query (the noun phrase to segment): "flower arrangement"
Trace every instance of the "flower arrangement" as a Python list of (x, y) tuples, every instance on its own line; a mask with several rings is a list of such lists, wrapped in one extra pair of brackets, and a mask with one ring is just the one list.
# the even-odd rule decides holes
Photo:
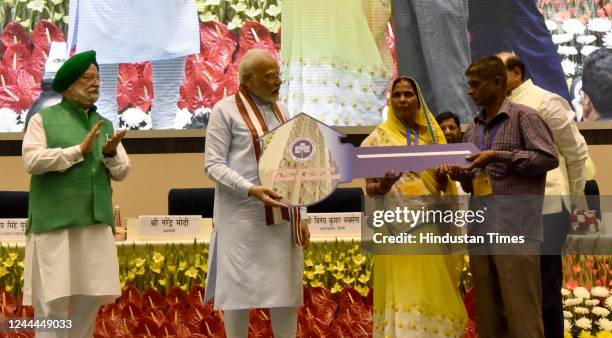
[(52, 41), (65, 41), (64, 34), (58, 26), (49, 21), (41, 20), (35, 25), (31, 34), (19, 21), (11, 21), (0, 34), (0, 132), (22, 131), (27, 113), (34, 101), (41, 93), (41, 82), (43, 75), (44, 67)]
[(583, 235), (588, 234), (597, 234), (600, 230), (601, 221), (597, 218), (595, 210), (585, 210), (571, 215), (570, 221), (571, 229), (572, 234), (579, 234)]
[[(228, 95), (233, 95), (238, 89), (237, 67), (243, 55), (252, 48), (264, 48), (269, 50), (279, 59), (280, 2), (275, 0), (197, 0), (200, 21), (200, 33), (201, 53), (187, 57), (185, 69), (186, 77), (185, 82), (181, 87), (175, 122), (176, 128), (206, 128), (210, 111), (216, 102)], [(0, 56), (3, 61), (0, 66), (0, 108), (12, 109), (12, 114), (1, 113), (2, 125), (0, 131), (18, 129), (23, 118), (17, 119), (13, 115), (20, 115), (28, 110), (41, 91), (40, 84), (51, 41), (65, 41), (64, 33), (67, 29), (68, 19), (67, 12), (68, 0), (9, 0), (0, 5), (0, 30), (2, 34), (0, 45)], [(117, 99), (120, 127), (128, 129), (151, 129), (152, 125), (149, 112), (153, 101), (153, 87), (150, 63), (130, 65), (121, 65)]]
[(603, 46), (612, 48), (612, 23), (610, 19), (612, 15), (612, 3), (605, 0), (539, 0), (538, 5), (545, 19), (546, 27), (552, 34), (553, 41), (558, 47), (558, 51), (566, 78), (570, 81), (581, 75), (582, 70), (581, 66), (587, 56), (594, 51)]
[(241, 29), (246, 21), (257, 21), (273, 33), (278, 33), (281, 25), (281, 0), (232, 0), (228, 1), (214, 0), (198, 0), (198, 5), (199, 17), (202, 22), (216, 21), (228, 23), (229, 30)]
[(577, 287), (572, 290), (566, 289), (561, 289), (564, 296), (564, 328), (566, 333), (566, 337), (578, 337), (582, 338), (591, 337), (612, 337), (612, 315), (612, 298), (610, 289), (604, 287), (599, 286), (591, 288), (590, 291), (584, 287)]
[[(160, 334), (166, 331), (170, 334), (186, 333), (185, 327), (193, 334), (208, 334), (222, 327), (222, 315), (213, 311), (211, 305), (203, 303), (204, 285), (208, 268), (208, 245), (195, 242), (190, 245), (137, 246), (126, 244), (119, 247), (120, 281), (124, 295), (115, 303), (104, 308), (99, 315), (96, 328), (96, 337), (110, 337), (121, 332), (147, 335), (147, 324), (150, 335)], [(372, 258), (360, 251), (359, 242), (313, 243), (304, 253), (304, 294), (305, 304), (299, 311), (299, 337), (333, 335), (362, 336), (364, 332), (371, 332), (373, 291), (372, 286)], [(582, 338), (612, 338), (612, 259), (608, 256), (572, 256), (564, 257), (564, 287), (561, 291), (564, 299), (565, 337)], [(0, 317), (15, 315), (26, 317), (34, 315), (32, 309), (21, 305), (20, 296), (23, 284), (23, 253), (18, 247), (0, 246)], [(270, 328), (269, 313), (265, 310), (256, 310), (251, 315), (251, 335), (265, 335)], [(461, 281), (465, 289), (470, 287), (467, 264)], [(466, 294), (466, 306), (471, 313), (473, 291)], [(475, 332), (475, 323), (471, 322), (467, 332)]]
[[(143, 246), (123, 245), (118, 248), (120, 279), (123, 294), (115, 303), (106, 306), (99, 312), (94, 337), (140, 336), (225, 337), (221, 312), (214, 311), (211, 303), (204, 303), (204, 287), (207, 273), (208, 245), (195, 242), (191, 245)], [(372, 260), (361, 253), (359, 243), (353, 242), (334, 242), (332, 243), (312, 244), (305, 252), (304, 291), (304, 306), (299, 309), (298, 324), (298, 337), (327, 336), (370, 336), (372, 331)], [(20, 295), (23, 282), (23, 255), (18, 248), (0, 246), (0, 318), (14, 316), (33, 317), (33, 308), (21, 305)], [(270, 312), (264, 308), (251, 311), (249, 337), (269, 337), (271, 330)]]
[[(118, 247), (121, 288), (132, 285), (141, 290), (151, 288), (165, 295), (171, 287), (177, 287), (186, 292), (195, 284), (205, 284), (207, 272), (208, 244), (195, 242), (191, 245), (182, 245), (168, 244), (160, 247), (151, 245), (141, 246), (125, 244)], [(329, 289), (332, 294), (337, 294), (347, 287), (352, 288), (363, 297), (369, 297), (372, 286), (372, 257), (361, 253), (359, 242), (336, 241), (329, 243), (312, 243), (304, 253), (305, 262), (304, 271), (304, 286)], [(23, 285), (23, 254), (19, 248), (15, 247), (0, 245), (0, 285), (1, 289), (18, 295)]]
[(612, 337), (612, 264), (612, 258), (608, 256), (583, 256), (574, 255), (564, 257), (564, 274), (565, 286), (562, 290), (564, 302), (565, 337), (588, 338), (607, 338)]
[(16, 22), (28, 30), (32, 31), (38, 22), (44, 20), (49, 21), (58, 26), (63, 31), (65, 31), (69, 20), (68, 11), (68, 0), (4, 0), (0, 5), (0, 27), (3, 27), (12, 21)]

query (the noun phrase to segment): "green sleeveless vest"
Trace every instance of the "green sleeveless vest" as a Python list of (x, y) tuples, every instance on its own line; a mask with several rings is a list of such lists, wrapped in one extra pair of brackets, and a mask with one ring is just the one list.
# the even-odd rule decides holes
[(82, 109), (64, 98), (61, 103), (40, 111), (47, 140), (47, 148), (67, 148), (81, 143), (84, 138), (98, 120), (104, 119), (105, 123), (100, 130), (100, 134), (91, 150), (85, 157), (83, 161), (60, 173), (56, 171), (31, 176), (29, 200), (29, 224), (26, 232), (40, 233), (61, 228), (85, 226), (99, 223), (108, 224), (114, 229), (114, 223), (112, 203), (112, 190), (110, 180), (110, 175), (103, 163), (102, 148), (107, 139), (113, 136), (113, 128), (111, 122), (103, 118), (96, 112), (94, 107), (90, 110), (89, 117)]

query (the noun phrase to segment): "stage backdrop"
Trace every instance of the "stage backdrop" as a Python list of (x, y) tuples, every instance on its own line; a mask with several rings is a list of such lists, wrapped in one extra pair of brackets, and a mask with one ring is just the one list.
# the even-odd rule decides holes
[[(200, 26), (200, 53), (186, 57), (184, 68), (185, 75), (175, 107), (162, 113), (173, 120), (172, 128), (205, 128), (211, 108), (224, 96), (234, 94), (237, 88), (237, 66), (245, 52), (252, 48), (264, 48), (270, 50), (280, 61), (281, 37), (281, 9), (294, 0), (284, 0), (282, 7), (280, 0), (259, 1), (251, 0), (192, 0), (196, 2)], [(0, 6), (0, 132), (22, 131), (29, 110), (43, 92), (42, 80), (51, 42), (65, 41), (69, 27), (69, 0), (46, 0), (26, 1), (4, 0)], [(538, 0), (538, 7), (555, 44), (572, 96), (576, 98), (580, 88), (581, 65), (586, 56), (602, 46), (612, 47), (612, 3), (608, 0)], [(136, 64), (120, 64), (119, 69), (117, 95), (117, 113), (108, 115), (112, 120), (122, 119), (125, 127), (132, 129), (146, 129), (152, 127), (150, 112), (155, 96), (151, 62)], [(368, 25), (375, 42), (379, 42), (381, 31), (383, 44), (372, 44), (379, 54), (389, 76), (394, 73), (398, 62), (395, 44), (397, 22), (384, 23), (391, 17), (384, 7), (375, 9), (365, 6), (353, 12), (355, 19)], [(329, 73), (322, 72), (314, 73), (311, 79), (303, 79), (304, 83), (320, 81), (343, 87), (356, 86), (348, 80), (336, 78), (349, 61), (330, 64)], [(337, 14), (314, 7), (302, 9), (313, 22)], [(356, 125), (361, 122), (350, 118), (338, 120), (337, 125)], [(147, 34), (148, 18), (140, 17), (143, 34)], [(323, 25), (321, 33), (332, 35), (337, 29)], [(355, 20), (332, 20), (337, 25), (347, 25)], [(329, 104), (329, 97), (320, 100), (321, 108)], [(346, 109), (351, 109), (359, 103), (345, 102)], [(393, 62), (388, 62), (385, 55), (393, 55)], [(434, 15), (425, 9), (420, 15)], [(317, 102), (308, 109), (317, 110)], [(462, 13), (444, 13), (449, 16), (458, 15)], [(395, 0), (409, 4), (410, 0)], [(120, 0), (104, 0), (109, 3)], [(360, 41), (366, 37), (354, 37)], [(283, 69), (287, 73), (295, 69)], [(575, 104), (579, 109), (579, 101), (575, 100)], [(285, 38), (295, 40), (296, 36)]]

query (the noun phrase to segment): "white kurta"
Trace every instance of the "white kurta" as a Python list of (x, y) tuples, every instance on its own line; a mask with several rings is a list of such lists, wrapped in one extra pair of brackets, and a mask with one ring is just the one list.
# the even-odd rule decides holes
[[(248, 196), (248, 191), (251, 186), (260, 184), (256, 160), (251, 135), (237, 108), (234, 96), (229, 96), (216, 104), (211, 114), (206, 133), (205, 173), (216, 183), (213, 220), (214, 228), (211, 238), (208, 278), (206, 288), (206, 299), (215, 298), (215, 309), (226, 310), (277, 307), (297, 307), (303, 304), (302, 282), (303, 278), (303, 250), (295, 244), (290, 224), (286, 222), (275, 225), (266, 225), (264, 204), (257, 200)], [(280, 124), (270, 106), (256, 101), (270, 131)]]
[(76, 46), (76, 53), (92, 49), (97, 51), (97, 60), (98, 64), (130, 63), (168, 59), (199, 53), (200, 47), (198, 15), (196, 2), (191, 0), (70, 0), (70, 21), (68, 38), (69, 46)]
[[(24, 282), (24, 304), (32, 305), (32, 297), (41, 297), (46, 302), (59, 298), (78, 294), (103, 297), (102, 303), (112, 303), (121, 293), (119, 281), (119, 272), (117, 252), (111, 227), (102, 223), (84, 227), (59, 229), (36, 234), (30, 232), (26, 238)], [(62, 172), (83, 161), (79, 145), (66, 148), (47, 148), (47, 141), (41, 115), (36, 113), (30, 120), (23, 142), (23, 162), (28, 174), (37, 175), (52, 171)], [(107, 158), (102, 161), (108, 169), (113, 180), (123, 180), (127, 175), (130, 168), (129, 159), (121, 143), (117, 149), (117, 155), (113, 158)], [(41, 285), (37, 285), (36, 280), (42, 281)]]

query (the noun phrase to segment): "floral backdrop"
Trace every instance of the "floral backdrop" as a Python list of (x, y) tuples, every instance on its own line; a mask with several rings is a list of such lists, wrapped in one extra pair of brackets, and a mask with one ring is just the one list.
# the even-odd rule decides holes
[[(175, 120), (175, 129), (205, 127), (212, 106), (224, 96), (234, 94), (237, 89), (237, 66), (244, 54), (251, 48), (266, 48), (279, 58), (281, 34), (281, 0), (197, 0), (200, 23), (201, 54), (188, 56), (185, 67), (186, 81), (181, 87)], [(69, 22), (68, 11), (68, 0), (3, 0), (0, 7), (0, 132), (23, 131), (25, 115), (42, 91), (40, 84), (51, 41), (64, 41)], [(610, 0), (538, 0), (538, 4), (556, 44), (569, 85), (581, 72), (581, 66), (585, 56), (601, 46), (612, 47), (612, 4)], [(154, 96), (150, 63), (132, 65), (122, 65), (120, 71), (117, 100), (123, 126), (132, 129), (151, 129), (149, 113)], [(388, 38), (391, 49), (394, 42)]]
[(539, 0), (539, 6), (545, 18), (545, 22), (548, 29), (552, 33), (553, 42), (557, 45), (563, 68), (568, 79), (572, 79), (581, 74), (581, 66), (586, 56), (602, 46), (612, 48), (612, 24), (610, 18), (612, 14), (612, 2), (605, 0)]
[[(222, 314), (213, 310), (211, 303), (204, 302), (204, 286), (206, 281), (208, 248), (206, 244), (195, 242), (191, 245), (138, 246), (127, 244), (118, 247), (122, 296), (114, 304), (106, 306), (99, 313), (96, 328), (96, 337), (147, 336), (199, 337), (203, 336), (224, 337), (222, 330)], [(337, 242), (312, 244), (305, 252), (304, 289), (305, 304), (299, 311), (299, 337), (368, 337), (372, 331), (373, 273), (371, 256), (361, 251), (359, 242)], [(571, 256), (564, 257), (564, 287), (561, 291), (564, 301), (565, 336), (580, 338), (612, 338), (612, 256)], [(21, 305), (21, 292), (23, 285), (23, 249), (0, 244), (0, 319), (8, 317), (28, 317), (33, 315), (33, 308)], [(466, 332), (466, 338), (476, 337), (474, 306), (470, 280), (469, 262), (466, 258), (463, 274), (458, 287), (465, 296), (464, 300), (471, 320)], [(250, 337), (269, 337), (270, 327), (269, 313), (265, 308), (251, 312)]]

